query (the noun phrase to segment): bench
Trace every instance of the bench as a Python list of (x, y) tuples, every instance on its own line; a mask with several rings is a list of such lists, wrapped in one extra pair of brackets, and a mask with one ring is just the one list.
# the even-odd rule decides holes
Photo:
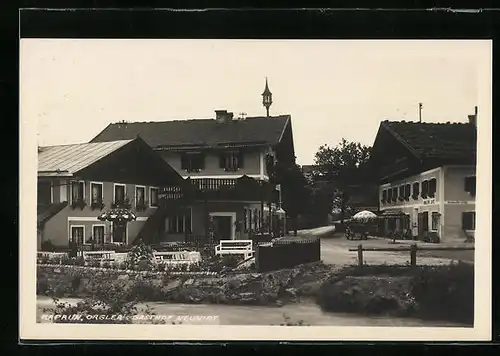
[(111, 262), (115, 260), (115, 251), (83, 251), (83, 257), (85, 261), (93, 260), (97, 260)]
[(160, 252), (156, 251), (152, 253), (156, 262), (162, 264), (191, 264), (196, 263), (201, 261), (201, 253), (194, 251), (166, 251)]
[(254, 252), (253, 247), (253, 240), (221, 240), (217, 246), (215, 246), (215, 254), (220, 256), (225, 255), (242, 255), (244, 259), (249, 259), (247, 258), (253, 257)]

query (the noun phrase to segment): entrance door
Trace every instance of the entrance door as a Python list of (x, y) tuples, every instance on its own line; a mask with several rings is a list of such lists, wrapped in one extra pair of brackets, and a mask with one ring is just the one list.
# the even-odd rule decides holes
[(213, 216), (214, 226), (214, 240), (218, 241), (221, 240), (228, 240), (232, 239), (231, 232), (232, 232), (232, 228), (231, 224), (233, 219), (229, 216)]
[(428, 231), (428, 212), (418, 213), (418, 229), (419, 237), (424, 237)]
[(124, 223), (114, 223), (113, 226), (113, 243), (126, 243), (126, 224)]

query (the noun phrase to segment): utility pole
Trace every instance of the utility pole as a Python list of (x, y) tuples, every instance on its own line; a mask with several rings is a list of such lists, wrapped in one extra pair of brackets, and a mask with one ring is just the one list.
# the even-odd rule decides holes
[(419, 121), (421, 124), (422, 120), (422, 103), (419, 103)]

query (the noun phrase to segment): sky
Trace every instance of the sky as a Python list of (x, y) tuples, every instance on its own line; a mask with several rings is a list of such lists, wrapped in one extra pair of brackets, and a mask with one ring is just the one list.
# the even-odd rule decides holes
[(88, 142), (110, 123), (120, 121), (162, 121), (199, 118), (214, 118), (214, 110), (222, 109), (251, 116), (265, 116), (262, 98), (266, 76), (273, 95), (273, 104), (270, 109), (270, 115), (291, 114), (297, 164), (312, 164), (319, 145), (335, 146), (344, 138), (367, 145), (373, 144), (380, 122), (386, 119), (395, 120), (418, 121), (418, 102), (422, 103), (422, 122), (465, 122), (478, 103), (480, 70), (491, 54), (490, 41), (362, 41), (340, 40), (334, 41), (230, 40), (58, 39), (22, 39), (20, 49), (20, 80), (21, 120), (32, 120), (38, 127), (38, 146)]

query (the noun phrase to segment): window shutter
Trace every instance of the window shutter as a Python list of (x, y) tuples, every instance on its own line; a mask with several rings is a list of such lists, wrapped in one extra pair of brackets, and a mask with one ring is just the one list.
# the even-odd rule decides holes
[(199, 163), (200, 170), (201, 169), (205, 169), (205, 155), (204, 153), (200, 153), (197, 157), (198, 157)]
[(187, 161), (187, 157), (186, 154), (181, 154), (181, 169), (184, 170), (188, 169)]
[(462, 214), (462, 228), (463, 230), (467, 230), (467, 214), (468, 213), (464, 212)]
[(219, 166), (221, 169), (225, 169), (226, 168), (225, 165), (225, 155), (224, 153), (220, 153), (219, 158)]
[(240, 150), (238, 153), (238, 168), (243, 168), (244, 166), (244, 155), (243, 150)]

